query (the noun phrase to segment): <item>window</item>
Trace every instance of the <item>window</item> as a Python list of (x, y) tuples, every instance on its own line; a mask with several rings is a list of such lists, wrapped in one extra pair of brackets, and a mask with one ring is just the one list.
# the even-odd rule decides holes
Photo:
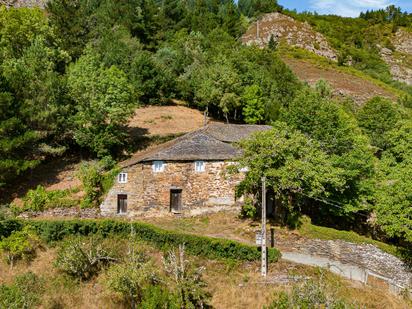
[(164, 161), (154, 161), (152, 167), (154, 172), (163, 172), (164, 170)]
[(203, 161), (195, 161), (195, 171), (198, 172), (204, 172), (205, 170), (205, 162)]
[(127, 183), (127, 178), (128, 174), (123, 172), (119, 174), (118, 177), (118, 183)]
[(118, 202), (117, 213), (120, 214), (125, 214), (127, 211), (127, 195), (125, 194), (119, 194), (118, 197)]

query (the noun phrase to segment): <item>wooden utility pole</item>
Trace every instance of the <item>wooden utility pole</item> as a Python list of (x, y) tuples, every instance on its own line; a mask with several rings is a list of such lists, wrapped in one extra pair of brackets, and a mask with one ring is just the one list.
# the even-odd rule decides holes
[(257, 20), (256, 25), (257, 29), (256, 30), (256, 37), (258, 40), (260, 36), (259, 29), (259, 20)]
[(266, 230), (266, 177), (262, 177), (262, 232), (261, 251), (262, 255), (261, 260), (261, 273), (263, 277), (267, 277), (267, 248), (266, 243), (267, 239)]

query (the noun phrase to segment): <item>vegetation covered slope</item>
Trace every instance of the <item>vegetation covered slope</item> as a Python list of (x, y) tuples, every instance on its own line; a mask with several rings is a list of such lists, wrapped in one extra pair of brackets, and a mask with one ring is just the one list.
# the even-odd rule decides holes
[(373, 77), (397, 88), (405, 91), (410, 94), (411, 88), (398, 81), (408, 81), (391, 74), (392, 68), (390, 64), (381, 56), (382, 48), (386, 48), (392, 51), (406, 51), (402, 47), (402, 41), (408, 41), (407, 36), (403, 34), (410, 31), (411, 21), (411, 15), (392, 5), (383, 10), (367, 12), (362, 13), (359, 18), (347, 18), (336, 16), (320, 16), (316, 14), (307, 13), (299, 14), (292, 13), (293, 16), (299, 20), (305, 21), (312, 25), (313, 28), (323, 34), (331, 45), (338, 53), (338, 62), (342, 65), (349, 65), (368, 74)]
[[(403, 96), (411, 91), (411, 41), (410, 30), (406, 21), (396, 22), (394, 15), (398, 14), (403, 18), (409, 18), (406, 13), (402, 13), (390, 7), (386, 11), (364, 14), (359, 18), (345, 18), (337, 16), (324, 16), (308, 13), (299, 14), (287, 10), (263, 15), (253, 22), (242, 37), (242, 41), (249, 45), (253, 44), (262, 47), (267, 47), (270, 40), (274, 41), (280, 50), (282, 58), (286, 61), (292, 57), (296, 59), (291, 66), (292, 70), (303, 80), (313, 84), (313, 80), (325, 79), (334, 87), (335, 91), (348, 96), (360, 103), (365, 103), (364, 97), (370, 98), (378, 94), (384, 96)], [(335, 81), (340, 79), (347, 80), (348, 75), (354, 79), (351, 84), (339, 84)], [(333, 76), (316, 69), (320, 66), (333, 70)], [(384, 18), (378, 21), (373, 18), (373, 14), (383, 14)], [(363, 84), (357, 90), (355, 84)], [(360, 89), (365, 84), (365, 90)]]

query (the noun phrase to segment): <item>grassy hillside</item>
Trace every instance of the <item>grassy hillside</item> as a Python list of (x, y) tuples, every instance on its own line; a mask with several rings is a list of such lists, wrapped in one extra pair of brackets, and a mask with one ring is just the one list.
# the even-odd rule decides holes
[[(142, 308), (152, 309), (161, 307), (168, 303), (171, 309), (182, 301), (180, 289), (192, 296), (191, 302), (201, 300), (215, 308), (263, 308), (269, 304), (289, 299), (301, 303), (310, 301), (313, 305), (337, 302), (358, 307), (373, 308), (377, 307), (394, 308), (404, 308), (408, 306), (408, 302), (375, 288), (364, 286), (344, 280), (326, 271), (310, 267), (301, 266), (282, 261), (270, 264), (267, 280), (264, 284), (259, 273), (259, 262), (251, 261), (246, 262), (234, 257), (227, 259), (205, 258), (193, 253), (190, 249), (178, 252), (174, 247), (165, 247), (161, 250), (149, 242), (144, 242), (127, 233), (121, 236), (103, 229), (106, 238), (94, 238), (90, 235), (65, 238), (49, 243), (30, 232), (19, 237), (30, 237), (31, 254), (15, 260), (12, 267), (4, 260), (0, 260), (0, 305), (7, 307), (24, 305), (28, 307), (57, 308), (130, 308), (132, 299)], [(73, 261), (82, 261), (82, 256), (70, 253), (92, 247), (100, 256), (112, 257), (112, 262), (100, 264), (96, 267), (91, 268)], [(175, 273), (169, 271), (175, 260), (179, 261), (184, 251), (184, 278), (176, 280)], [(133, 274), (136, 266), (140, 275), (136, 281), (127, 281)], [(56, 235), (56, 229), (48, 229), (49, 236)], [(93, 255), (95, 251), (91, 250), (83, 253)], [(53, 221), (43, 224), (53, 226)], [(122, 267), (127, 267), (126, 272), (122, 273)], [(120, 287), (130, 287), (131, 290), (125, 290)], [(62, 226), (65, 222), (55, 223)], [(38, 227), (44, 223), (38, 222)], [(133, 256), (139, 259), (129, 259)], [(80, 272), (73, 272), (76, 268)], [(316, 297), (312, 296), (316, 290)], [(131, 291), (135, 294), (127, 294)]]

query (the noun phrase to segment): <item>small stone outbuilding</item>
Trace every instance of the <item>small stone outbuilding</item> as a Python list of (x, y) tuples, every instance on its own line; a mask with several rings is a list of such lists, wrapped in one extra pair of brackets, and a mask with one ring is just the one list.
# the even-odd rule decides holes
[(132, 216), (161, 216), (169, 214), (176, 214), (193, 215), (233, 208), (241, 202), (235, 198), (235, 186), (242, 180), (243, 174), (231, 174), (227, 169), (241, 154), (241, 150), (234, 144), (256, 132), (270, 129), (270, 126), (222, 124), (218, 123), (209, 125), (142, 153), (137, 154), (128, 161), (123, 162), (121, 172), (118, 176), (114, 185), (101, 205), (101, 214), (105, 216), (121, 215)]

